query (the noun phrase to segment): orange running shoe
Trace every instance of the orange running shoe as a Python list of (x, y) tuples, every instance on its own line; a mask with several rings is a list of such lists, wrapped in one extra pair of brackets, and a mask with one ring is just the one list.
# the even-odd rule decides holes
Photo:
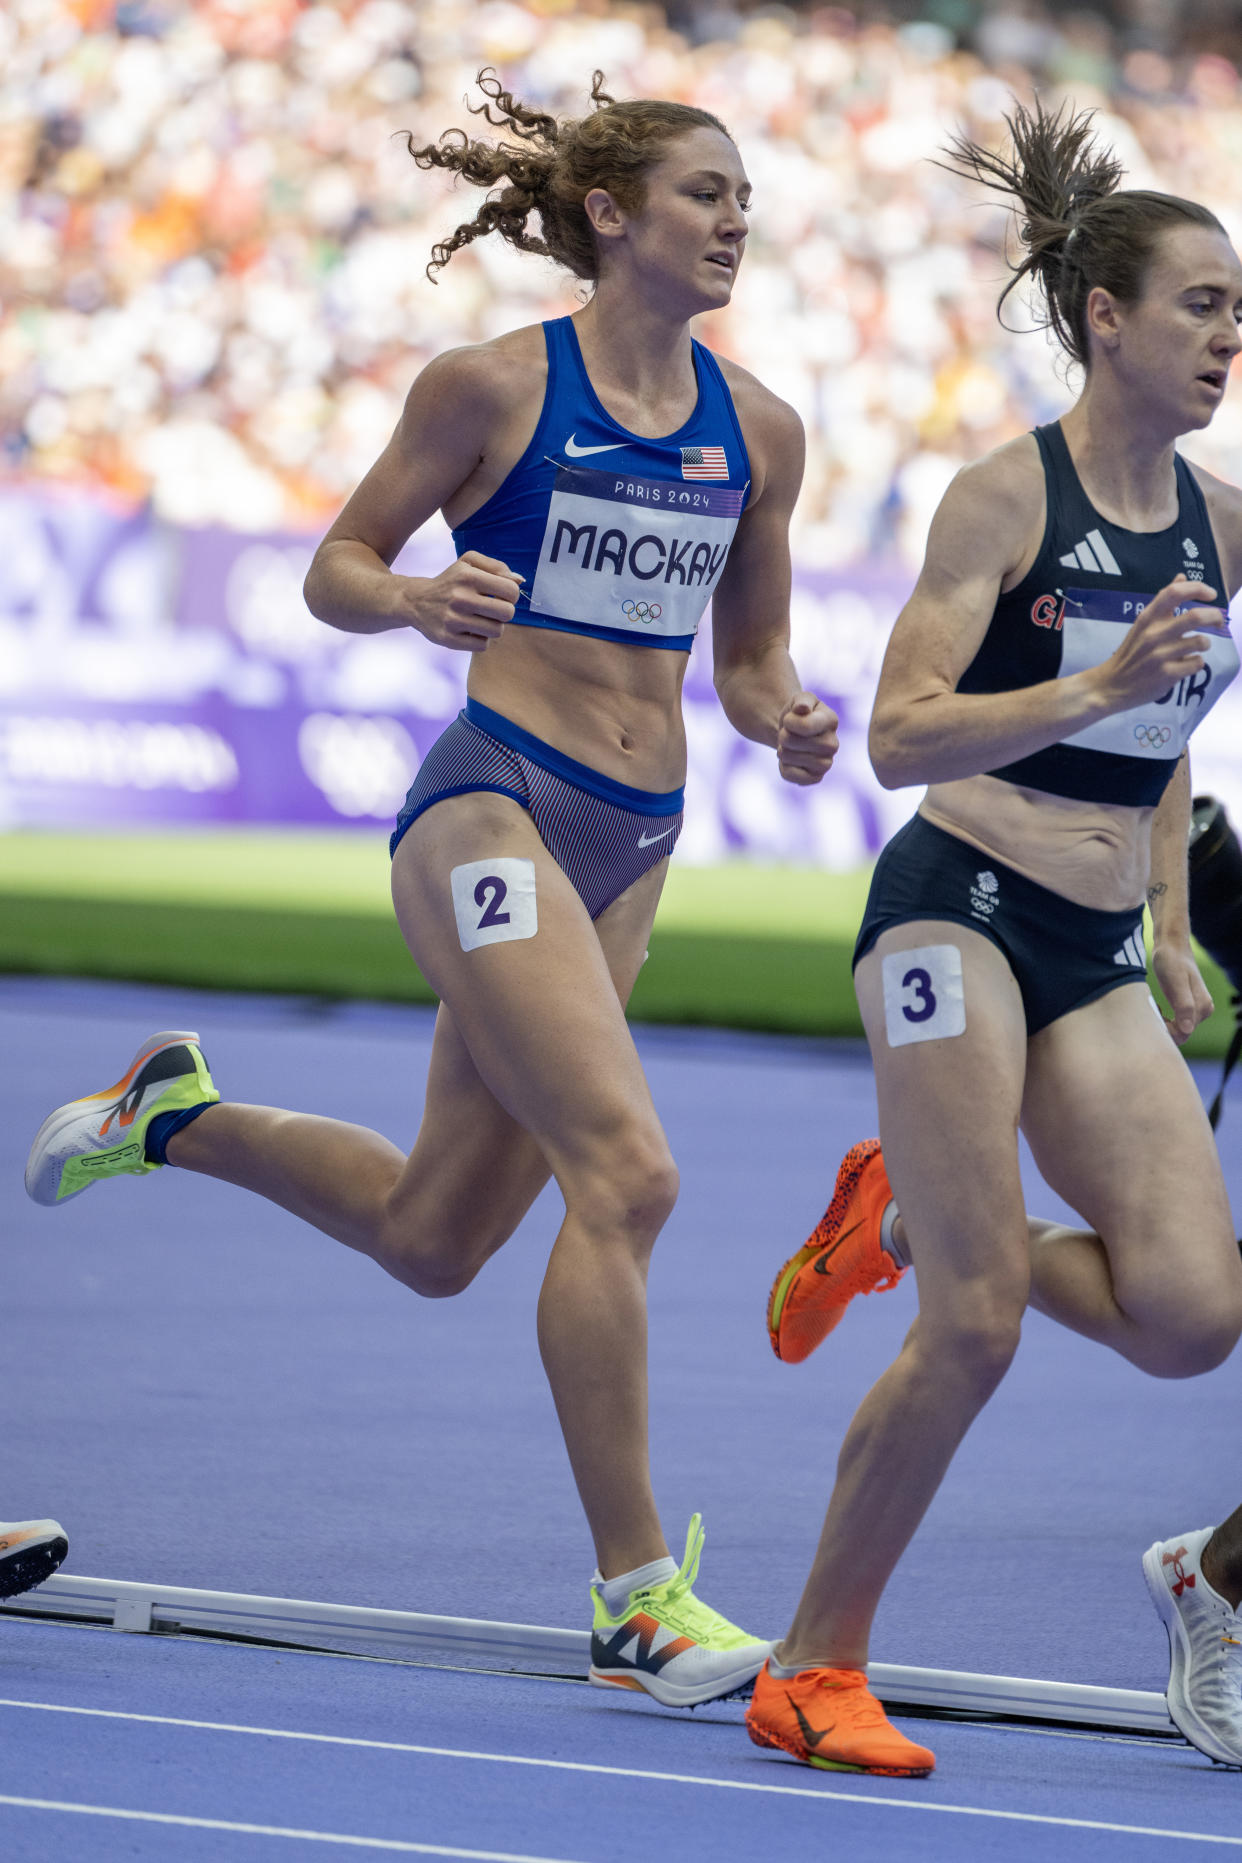
[(784, 1264), (775, 1281), (768, 1301), (768, 1329), (773, 1351), (784, 1362), (802, 1362), (835, 1327), (853, 1296), (892, 1289), (906, 1272), (880, 1245), (881, 1220), (892, 1195), (878, 1138), (855, 1144), (842, 1160), (829, 1208), (804, 1246)]
[(935, 1754), (907, 1739), (888, 1719), (881, 1704), (868, 1689), (866, 1675), (860, 1670), (822, 1667), (802, 1670), (787, 1681), (771, 1676), (767, 1662), (755, 1680), (752, 1699), (745, 1717), (749, 1738), (759, 1746), (779, 1748), (815, 1768), (902, 1777), (922, 1777), (934, 1770)]

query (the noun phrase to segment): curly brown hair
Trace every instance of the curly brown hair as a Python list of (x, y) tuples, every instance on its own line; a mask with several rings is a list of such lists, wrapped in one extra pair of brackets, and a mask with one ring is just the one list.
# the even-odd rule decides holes
[(1092, 111), (1075, 112), (1067, 103), (1051, 114), (1037, 101), (1030, 111), (1020, 104), (1004, 119), (1012, 137), (1012, 153), (1003, 156), (960, 136), (949, 145), (949, 165), (969, 175), (994, 191), (1014, 198), (1023, 258), (1010, 264), (1012, 275), (997, 304), (998, 318), (1009, 295), (1025, 276), (1035, 280), (1046, 309), (1043, 327), (1051, 327), (1069, 358), (1087, 368), (1090, 363), (1086, 310), (1090, 290), (1101, 286), (1120, 302), (1133, 305), (1141, 298), (1152, 258), (1164, 232), (1187, 223), (1225, 232), (1215, 214), (1197, 202), (1154, 191), (1120, 189), (1123, 168), (1115, 156), (1091, 137)]
[[(562, 119), (529, 108), (503, 89), (495, 72), (485, 67), (476, 77), (486, 101), (467, 108), (493, 126), (507, 129), (517, 141), (482, 142), (460, 129), (446, 130), (436, 144), (417, 148), (412, 134), (405, 135), (408, 151), (420, 169), (444, 168), (477, 186), (500, 191), (486, 201), (472, 221), (459, 225), (451, 236), (434, 246), (427, 276), (446, 265), (456, 251), (493, 231), (519, 250), (552, 257), (579, 278), (594, 282), (599, 278), (599, 252), (583, 203), (591, 189), (605, 188), (622, 207), (632, 212), (643, 207), (649, 171), (662, 159), (669, 143), (699, 127), (730, 134), (714, 115), (691, 105), (648, 99), (617, 101), (603, 89), (604, 72), (594, 72), (590, 96), (595, 111), (580, 119)], [(541, 232), (530, 231), (530, 216), (537, 215)]]

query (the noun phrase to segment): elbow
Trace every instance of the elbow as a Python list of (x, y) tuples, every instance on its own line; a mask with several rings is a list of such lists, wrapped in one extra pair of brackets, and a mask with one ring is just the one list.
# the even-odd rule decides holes
[(303, 599), (310, 613), (318, 619), (325, 619), (322, 609), (324, 602), (323, 580), (320, 559), (320, 551), (317, 550), (305, 577), (302, 588)]
[(895, 790), (918, 780), (909, 770), (903, 757), (900, 735), (891, 720), (873, 717), (868, 738), (868, 754), (876, 778), (885, 790)]

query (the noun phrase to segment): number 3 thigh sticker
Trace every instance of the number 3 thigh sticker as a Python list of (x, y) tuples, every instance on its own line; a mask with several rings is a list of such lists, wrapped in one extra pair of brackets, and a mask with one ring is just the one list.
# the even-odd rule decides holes
[(527, 858), (497, 857), (460, 865), (451, 871), (450, 879), (457, 926), (463, 951), (502, 941), (529, 939), (537, 933), (537, 913), (534, 863)]
[(882, 959), (883, 994), (889, 1047), (962, 1035), (966, 1025), (961, 955), (958, 948), (948, 944), (911, 949), (887, 954)]

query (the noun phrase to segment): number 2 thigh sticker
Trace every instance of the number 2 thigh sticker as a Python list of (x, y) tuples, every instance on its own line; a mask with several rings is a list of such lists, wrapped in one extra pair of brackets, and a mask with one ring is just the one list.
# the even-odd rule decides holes
[(460, 865), (451, 871), (450, 878), (456, 922), (463, 952), (488, 944), (532, 938), (538, 930), (534, 863), (527, 858), (497, 857)]
[(961, 953), (957, 947), (946, 944), (888, 953), (882, 960), (883, 993), (888, 1043), (892, 1047), (962, 1035), (966, 1025)]

